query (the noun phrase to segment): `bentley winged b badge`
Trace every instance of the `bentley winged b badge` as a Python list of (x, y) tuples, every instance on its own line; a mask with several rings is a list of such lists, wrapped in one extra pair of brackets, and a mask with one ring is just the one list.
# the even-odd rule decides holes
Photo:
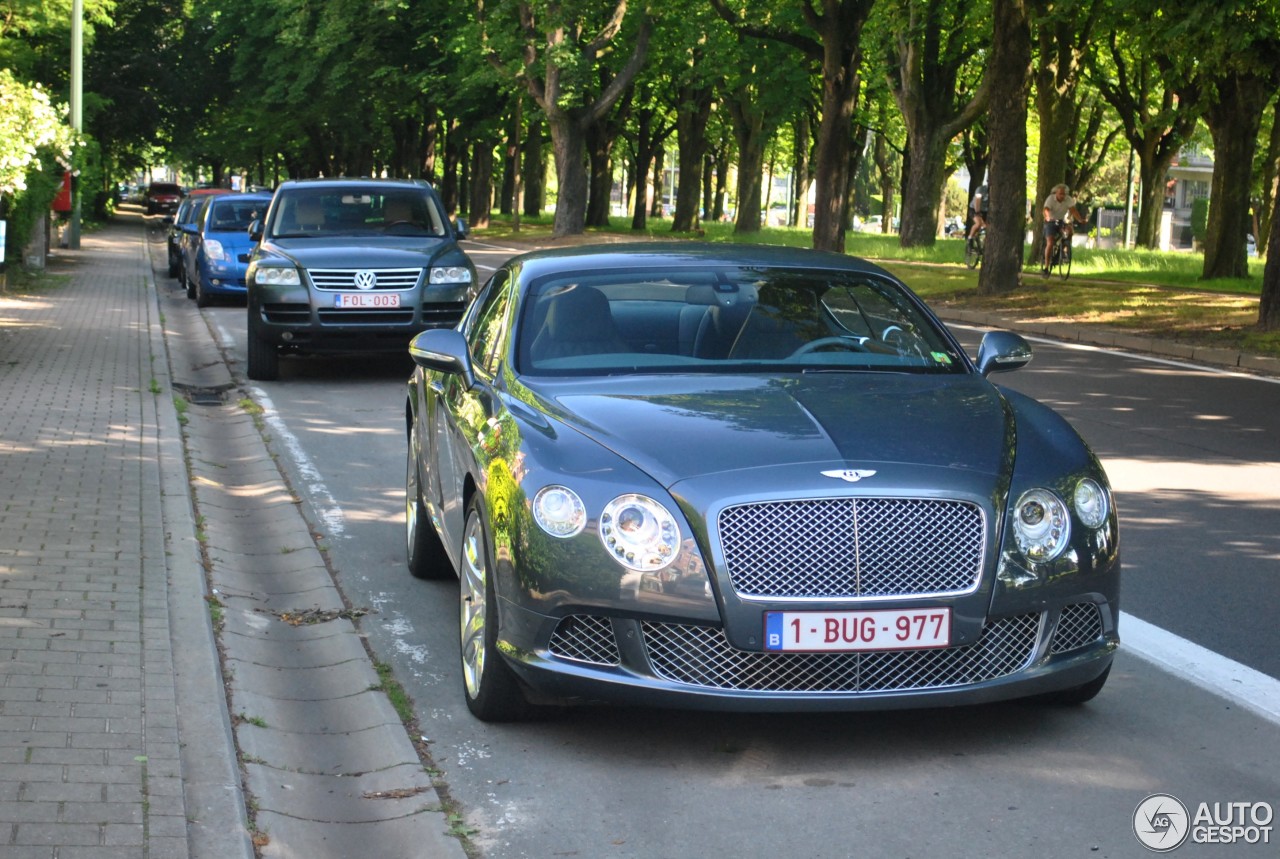
[(823, 476), (845, 480), (847, 482), (857, 482), (865, 478), (871, 477), (876, 474), (876, 470), (852, 469), (836, 469), (821, 472)]

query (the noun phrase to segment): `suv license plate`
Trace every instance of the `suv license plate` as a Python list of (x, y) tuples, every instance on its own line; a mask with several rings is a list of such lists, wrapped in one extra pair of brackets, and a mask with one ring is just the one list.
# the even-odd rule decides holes
[(400, 293), (390, 293), (339, 293), (334, 296), (334, 307), (340, 309), (373, 309), (400, 308)]
[(950, 645), (951, 608), (932, 608), (928, 609), (815, 612), (801, 611), (777, 611), (765, 613), (765, 649), (770, 651), (825, 652), (844, 652), (944, 648)]

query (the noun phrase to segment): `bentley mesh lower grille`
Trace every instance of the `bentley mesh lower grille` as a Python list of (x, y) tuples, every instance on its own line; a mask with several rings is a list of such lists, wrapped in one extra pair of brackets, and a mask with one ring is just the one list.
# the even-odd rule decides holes
[(1050, 649), (1052, 653), (1064, 653), (1094, 643), (1104, 635), (1100, 609), (1094, 603), (1077, 603), (1064, 608), (1054, 634)]
[(572, 615), (560, 621), (550, 640), (549, 649), (552, 654), (561, 658), (603, 665), (619, 665), (620, 657), (611, 623), (608, 618), (586, 615)]
[(871, 692), (935, 688), (980, 683), (1014, 673), (1027, 665), (1034, 654), (1041, 624), (1041, 614), (1029, 614), (989, 621), (976, 644), (944, 649), (863, 653), (830, 653), (790, 654), (741, 651), (732, 647), (719, 628), (648, 622), (642, 624), (645, 645), (655, 674), (670, 681), (708, 688), (769, 692)]
[(984, 515), (980, 507), (971, 503), (943, 499), (831, 498), (747, 504), (726, 508), (718, 517), (719, 537), (730, 579), (737, 593), (748, 598), (839, 598), (958, 594), (976, 589), (982, 571), (985, 537)]

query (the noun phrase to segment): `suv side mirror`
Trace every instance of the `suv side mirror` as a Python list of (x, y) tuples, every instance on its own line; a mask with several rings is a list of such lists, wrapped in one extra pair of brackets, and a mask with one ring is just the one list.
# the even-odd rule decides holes
[(261, 241), (263, 234), (263, 227), (261, 219), (254, 219), (250, 224), (247, 230), (250, 240), (256, 243)]
[(465, 220), (461, 218), (457, 218), (455, 221), (455, 231), (457, 239), (464, 239), (468, 238), (468, 228)]

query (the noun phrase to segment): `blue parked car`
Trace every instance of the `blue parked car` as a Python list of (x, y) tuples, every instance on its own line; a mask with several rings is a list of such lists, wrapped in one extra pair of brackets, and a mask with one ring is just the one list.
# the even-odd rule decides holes
[(188, 297), (195, 299), (199, 307), (208, 306), (214, 297), (225, 296), (245, 297), (246, 293), (245, 276), (250, 253), (254, 244), (247, 231), (251, 223), (262, 218), (271, 199), (270, 193), (224, 195), (208, 198), (194, 221), (183, 226), (182, 261)]

